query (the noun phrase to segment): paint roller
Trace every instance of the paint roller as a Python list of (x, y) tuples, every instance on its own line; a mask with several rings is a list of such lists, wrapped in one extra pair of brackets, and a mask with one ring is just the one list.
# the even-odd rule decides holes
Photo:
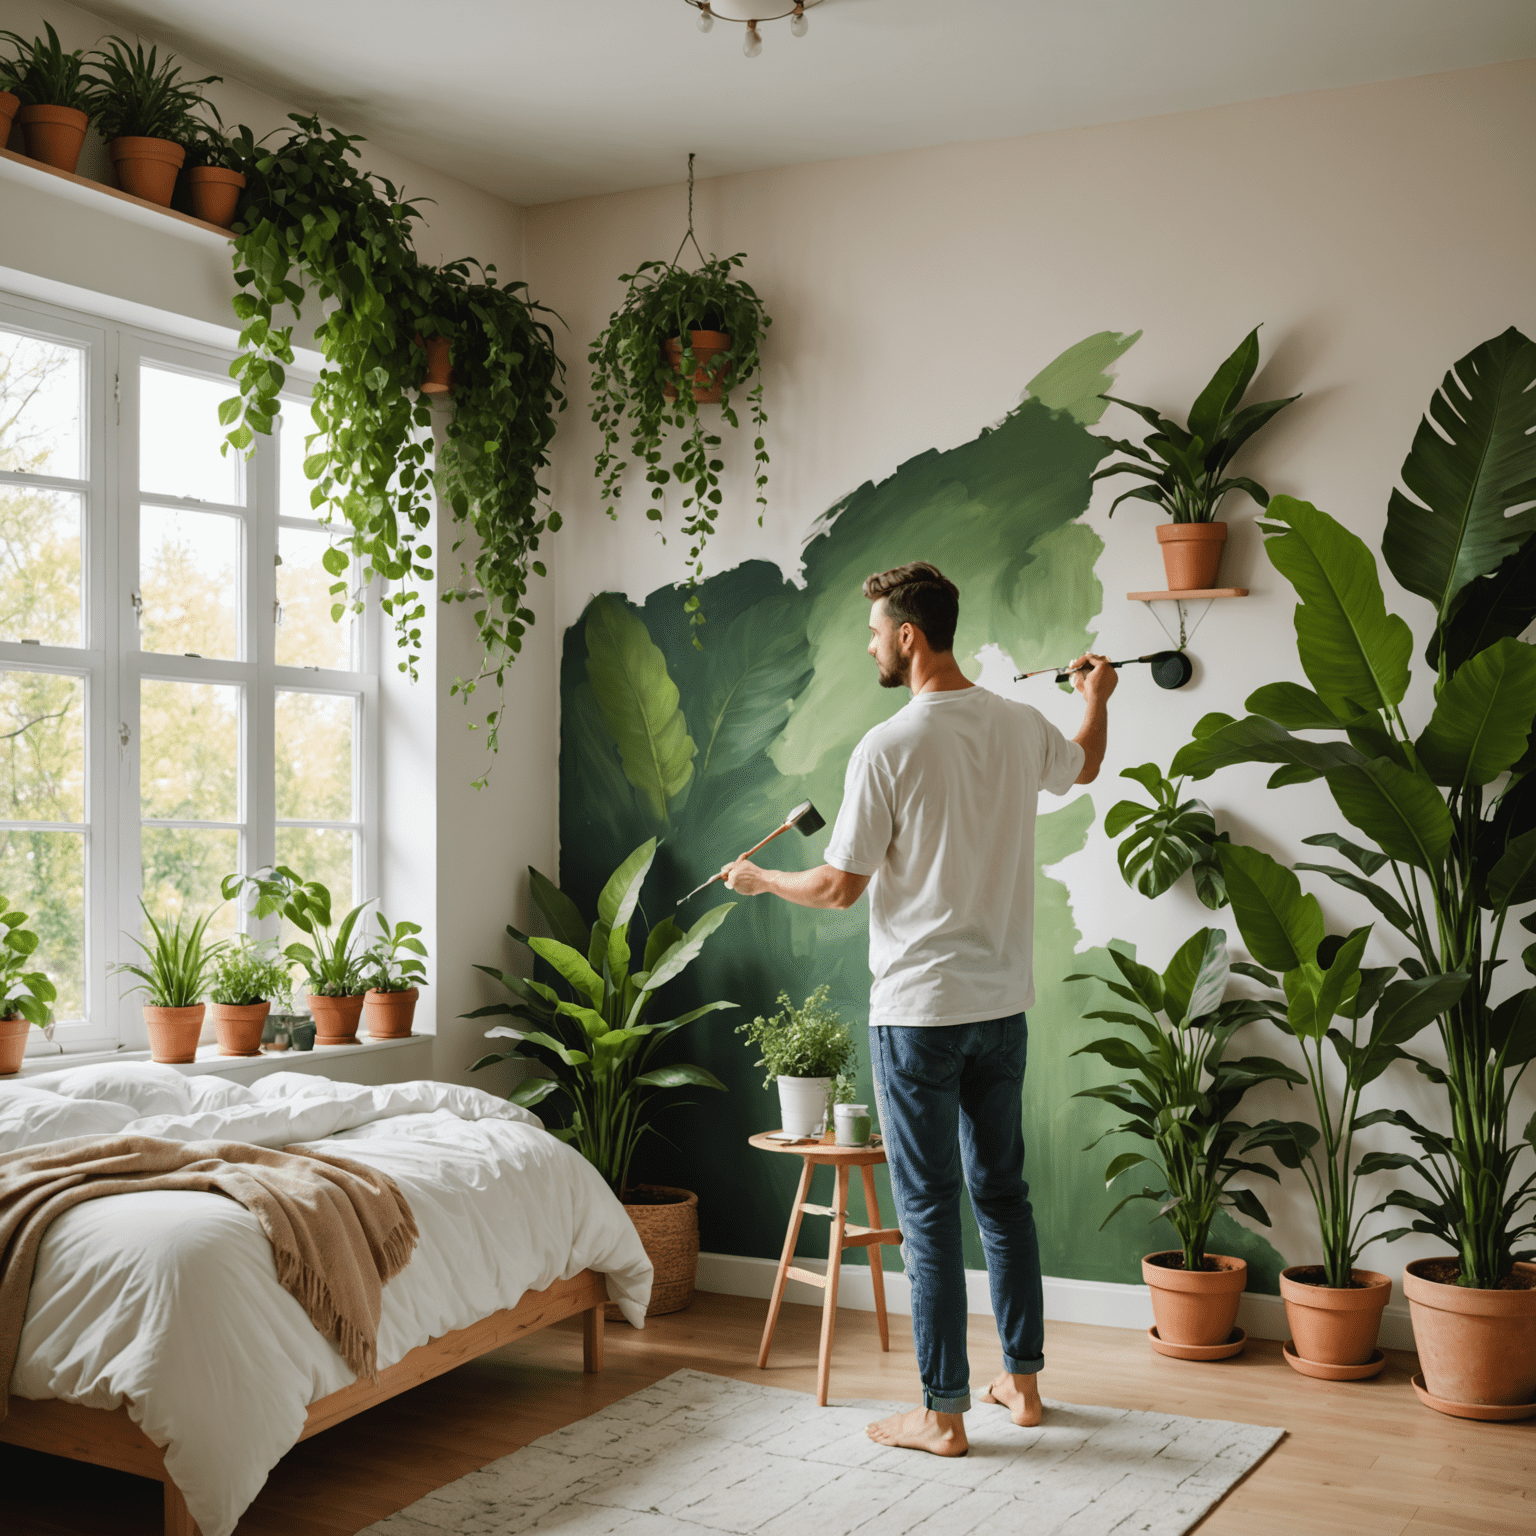
[[(825, 820), (816, 810), (811, 801), (806, 800), (794, 807), (776, 829), (752, 848), (743, 853), (739, 858), (749, 858), (771, 841), (794, 827), (804, 836), (810, 836), (826, 827)], [(720, 871), (678, 901), (679, 906), (711, 885), (724, 880), (725, 874)]]
[[(1133, 658), (1108, 663), (1116, 669), (1134, 664), (1149, 663), (1154, 681), (1161, 689), (1179, 689), (1190, 680), (1193, 670), (1192, 663), (1183, 651), (1164, 650)], [(1065, 665), (1039, 669), (1015, 675), (1015, 682), (1050, 672), (1055, 672), (1054, 681), (1059, 684), (1069, 681), (1073, 673), (1091, 670), (1087, 664), (1072, 669)]]

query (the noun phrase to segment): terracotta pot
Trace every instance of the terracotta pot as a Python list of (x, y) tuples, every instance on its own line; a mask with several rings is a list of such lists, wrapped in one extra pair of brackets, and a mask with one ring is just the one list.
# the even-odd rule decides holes
[[(1246, 1285), (1246, 1260), (1208, 1252), (1206, 1259), (1217, 1266), (1214, 1270), (1191, 1272), (1169, 1268), (1155, 1261), (1169, 1254), (1151, 1254), (1142, 1259), (1143, 1280), (1150, 1288), (1156, 1328), (1160, 1339), (1176, 1346), (1214, 1346), (1226, 1343), (1233, 1331), (1241, 1298)], [(1181, 1250), (1170, 1250), (1173, 1260), (1182, 1262)]]
[(200, 1003), (184, 1007), (159, 1007), (143, 1005), (143, 1017), (148, 1031), (152, 1061), (164, 1064), (181, 1064), (194, 1062), (206, 1010), (205, 1005)]
[(1305, 1283), (1292, 1277), (1318, 1266), (1294, 1266), (1281, 1272), (1280, 1288), (1296, 1353), (1305, 1361), (1338, 1366), (1365, 1364), (1375, 1352), (1382, 1313), (1392, 1293), (1392, 1282), (1386, 1275), (1362, 1269), (1351, 1270), (1351, 1278), (1361, 1283), (1359, 1288), (1337, 1288)]
[(270, 1000), (253, 1004), (241, 1005), (211, 1004), (211, 1011), (221, 1055), (246, 1057), (259, 1055), (265, 1023), (271, 1008)]
[(18, 1014), (0, 1019), (0, 1076), (17, 1074), (20, 1070), (31, 1027), (30, 1021)]
[[(693, 377), (695, 402), (700, 403), (717, 403), (722, 399), (723, 387), (719, 381), (729, 368), (729, 361), (716, 368), (710, 366), (714, 358), (729, 348), (732, 340), (729, 334), (712, 331), (695, 330), (690, 332), (691, 343), (697, 365)], [(683, 348), (681, 338), (671, 338), (663, 344), (663, 361), (675, 374), (680, 372)], [(677, 388), (665, 384), (663, 393), (668, 400), (675, 400), (678, 396)]]
[(9, 91), (0, 91), (0, 148), (4, 148), (9, 137), (12, 125), (20, 107), (19, 98)]
[(170, 207), (178, 172), (185, 159), (186, 148), (169, 140), (147, 137), (123, 137), (109, 143), (108, 151), (116, 169), (121, 190), (162, 207)]
[[(1457, 1405), (1521, 1405), (1536, 1401), (1536, 1289), (1514, 1290), (1471, 1289), (1426, 1278), (1438, 1269), (1454, 1274), (1454, 1260), (1430, 1259), (1411, 1262), (1405, 1271), (1403, 1284), (1409, 1307), (1425, 1388), (1435, 1398)], [(1536, 1264), (1516, 1264), (1516, 1271), (1536, 1281)]]
[(194, 217), (228, 230), (233, 223), (240, 195), (246, 184), (245, 174), (224, 167), (197, 166), (187, 172), (190, 198)]
[(423, 348), (426, 354), (427, 366), (426, 375), (420, 387), (423, 394), (432, 395), (447, 395), (451, 393), (452, 380), (451, 357), (451, 344), (447, 338), (434, 336), (423, 339), (418, 333), (414, 339), (417, 346)]
[[(665, 1315), (686, 1308), (694, 1298), (699, 1249), (697, 1208), (699, 1199), (695, 1193), (665, 1186), (638, 1185), (634, 1191), (681, 1197), (668, 1204), (644, 1205), (625, 1202), (625, 1209), (635, 1226), (654, 1269), (653, 1286), (646, 1316)], [(623, 1319), (618, 1307), (609, 1302), (604, 1313), (611, 1320)]]
[(22, 106), (15, 116), (23, 131), (27, 156), (55, 168), (73, 174), (76, 170), (89, 122), (88, 114), (77, 109), (47, 105)]
[(338, 997), (307, 995), (306, 999), (316, 1026), (316, 1045), (357, 1044), (357, 1029), (364, 1002), (363, 993)]
[(413, 1017), (419, 994), (418, 989), (413, 987), (403, 991), (387, 992), (371, 989), (365, 994), (364, 1017), (370, 1038), (377, 1039), (407, 1038), (411, 1036)]
[(1157, 527), (1157, 539), (1161, 546), (1169, 591), (1209, 589), (1215, 586), (1222, 548), (1227, 538), (1227, 525), (1222, 522), (1205, 523), (1170, 523)]

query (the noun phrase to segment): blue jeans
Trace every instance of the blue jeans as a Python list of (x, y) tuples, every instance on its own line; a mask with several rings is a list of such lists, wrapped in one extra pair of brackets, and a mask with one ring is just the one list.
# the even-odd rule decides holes
[(1043, 1368), (1043, 1298), (1036, 1228), (1023, 1172), (1022, 1094), (1028, 1030), (1023, 1013), (985, 1022), (938, 1027), (878, 1026), (870, 1031), (874, 1081), (911, 1292), (914, 1341), (927, 1409), (961, 1414), (971, 1407), (966, 1339), (968, 1313), (960, 1218), (962, 1168), (983, 1243), (995, 1316), (1008, 1372), (1031, 1375)]

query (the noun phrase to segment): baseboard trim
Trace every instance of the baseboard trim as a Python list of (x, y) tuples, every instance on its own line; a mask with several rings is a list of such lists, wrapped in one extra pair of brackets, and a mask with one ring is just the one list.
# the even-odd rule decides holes
[[(1045, 1319), (1145, 1331), (1153, 1324), (1150, 1296), (1147, 1286), (1047, 1276), (1043, 1280)], [(778, 1263), (771, 1259), (705, 1252), (699, 1255), (698, 1288), (710, 1292), (766, 1299), (770, 1296)], [(1290, 1337), (1281, 1297), (1248, 1292), (1242, 1299), (1238, 1321), (1251, 1337), (1280, 1340)], [(838, 1306), (865, 1311), (875, 1309), (870, 1272), (864, 1265), (844, 1265), (839, 1282)], [(1379, 1338), (1382, 1347), (1412, 1351), (1415, 1347), (1407, 1307), (1401, 1302), (1387, 1306)], [(966, 1270), (968, 1309), (972, 1314), (993, 1314), (986, 1271)], [(910, 1286), (905, 1273), (885, 1273), (886, 1302), (890, 1313), (911, 1314)], [(784, 1298), (791, 1303), (821, 1306), (822, 1291), (802, 1282), (790, 1281)], [(796, 1257), (796, 1266), (825, 1274), (825, 1261)]]

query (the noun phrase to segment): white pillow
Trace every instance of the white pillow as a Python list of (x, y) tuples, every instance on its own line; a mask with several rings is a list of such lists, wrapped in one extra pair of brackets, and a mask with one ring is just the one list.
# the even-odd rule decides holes
[(128, 1106), (117, 1103), (62, 1096), (56, 1093), (23, 1085), (7, 1085), (6, 1091), (0, 1094), (0, 1154), (35, 1148), (47, 1143), (79, 1136), (116, 1134), (136, 1117), (136, 1112)]
[(185, 1113), (191, 1103), (190, 1079), (171, 1066), (142, 1062), (103, 1062), (48, 1074), (47, 1086), (55, 1093), (70, 1099), (104, 1100), (124, 1105), (133, 1111), (132, 1118), (161, 1114)]
[(215, 1073), (188, 1077), (185, 1080), (188, 1086), (190, 1112), (221, 1111), (236, 1105), (254, 1102), (255, 1098), (250, 1088)]

